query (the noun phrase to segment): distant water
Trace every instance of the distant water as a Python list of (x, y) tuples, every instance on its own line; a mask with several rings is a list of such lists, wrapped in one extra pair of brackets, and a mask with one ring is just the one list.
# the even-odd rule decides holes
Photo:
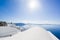
[(52, 32), (56, 37), (60, 39), (60, 25), (55, 25), (51, 24), (53, 25), (41, 25), (42, 27)]
[[(47, 30), (52, 32), (56, 37), (60, 39), (60, 25), (56, 24), (58, 25), (54, 24), (37, 24), (37, 25), (46, 29)], [(21, 23), (16, 23), (16, 25), (22, 27), (26, 25), (27, 24)]]
[(26, 24), (22, 23), (14, 23), (18, 26), (24, 26)]

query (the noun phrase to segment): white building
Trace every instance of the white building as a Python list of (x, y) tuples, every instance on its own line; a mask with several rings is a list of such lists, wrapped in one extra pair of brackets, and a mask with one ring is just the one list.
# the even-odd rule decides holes
[[(59, 40), (59, 39), (55, 37), (52, 33), (40, 27), (36, 26), (32, 27), (34, 26), (32, 26), (28, 29), (24, 31), (20, 31), (22, 30), (14, 25), (13, 27), (13, 24), (9, 24), (8, 26), (4, 26), (2, 27), (1, 25), (0, 30), (0, 40)], [(23, 28), (22, 27), (22, 29), (23, 29)]]

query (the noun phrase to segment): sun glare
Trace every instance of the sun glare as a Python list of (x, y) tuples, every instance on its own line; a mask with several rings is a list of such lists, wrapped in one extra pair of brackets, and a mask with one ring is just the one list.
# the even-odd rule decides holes
[(39, 4), (38, 0), (29, 0), (28, 5), (29, 10), (35, 10), (39, 8)]

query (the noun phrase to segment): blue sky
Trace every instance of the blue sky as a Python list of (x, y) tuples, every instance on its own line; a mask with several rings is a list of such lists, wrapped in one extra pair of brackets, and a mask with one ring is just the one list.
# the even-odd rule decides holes
[[(60, 24), (60, 0), (32, 0), (34, 1), (26, 0), (0, 0), (0, 21), (14, 22), (19, 22), (32, 23), (39, 23), (46, 24), (44, 23), (55, 24)], [(35, 4), (36, 4), (36, 5), (35, 6)]]

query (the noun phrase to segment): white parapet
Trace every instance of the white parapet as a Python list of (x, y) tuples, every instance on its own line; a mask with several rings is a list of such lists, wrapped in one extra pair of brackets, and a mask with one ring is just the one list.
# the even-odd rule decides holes
[[(47, 30), (43, 29), (44, 28), (38, 27), (36, 26), (36, 27), (34, 27), (32, 26), (32, 27), (26, 30), (21, 32), (21, 31), (15, 34), (15, 35), (9, 37), (0, 38), (0, 40), (59, 40), (59, 39), (57, 39), (56, 37), (52, 36), (52, 34), (50, 32), (47, 32)], [(13, 33), (11, 32), (11, 33)], [(1, 31), (2, 31), (2, 30)], [(7, 31), (7, 30), (6, 30)], [(11, 30), (12, 31), (12, 30)], [(16, 30), (15, 30), (16, 31)], [(7, 33), (6, 34), (7, 34)]]

